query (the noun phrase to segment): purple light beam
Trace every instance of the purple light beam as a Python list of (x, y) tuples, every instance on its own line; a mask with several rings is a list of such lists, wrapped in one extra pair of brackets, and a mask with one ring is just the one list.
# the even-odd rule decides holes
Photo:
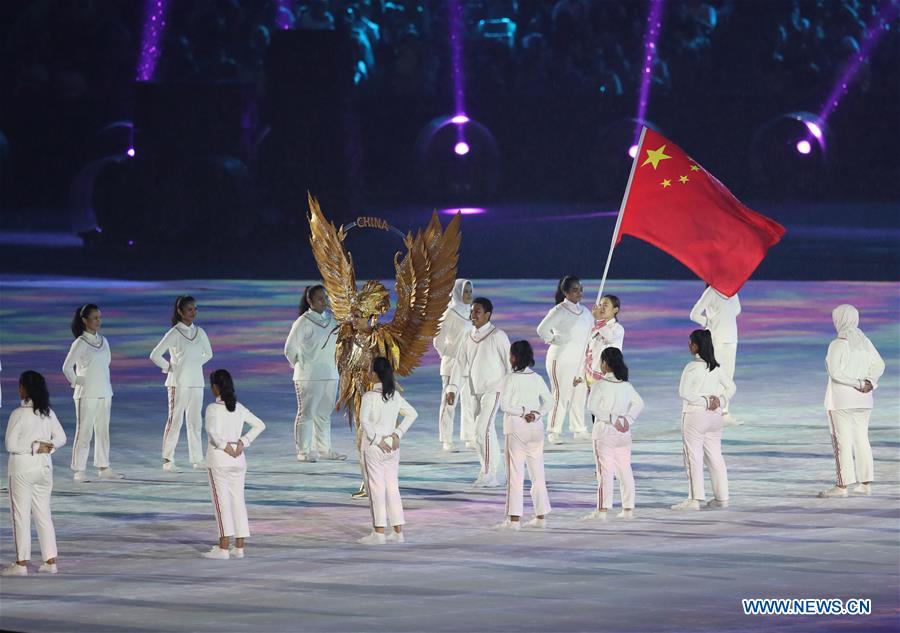
[(849, 59), (840, 78), (834, 86), (818, 118), (820, 125), (825, 123), (828, 118), (837, 107), (858, 73), (861, 66), (866, 61), (885, 31), (881, 28), (882, 24), (890, 24), (900, 10), (900, 3), (893, 0), (885, 0), (877, 15), (867, 25), (864, 38), (859, 51)]
[(460, 0), (448, 0), (448, 26), (450, 42), (451, 64), (451, 78), (453, 86), (454, 104), (454, 114), (453, 121), (456, 125), (457, 131), (457, 148), (465, 144), (466, 152), (455, 152), (460, 156), (468, 152), (468, 146), (465, 142), (463, 131), (464, 125), (468, 120), (465, 114), (463, 59), (464, 38), (465, 36), (463, 7)]
[(637, 116), (637, 125), (635, 131), (633, 145), (636, 145), (642, 129), (648, 106), (650, 89), (652, 78), (653, 62), (657, 53), (657, 42), (659, 37), (664, 0), (651, 0), (644, 40), (644, 51), (641, 61), (641, 80)]
[(161, 51), (162, 34), (166, 25), (165, 17), (168, 0), (146, 0), (145, 9), (145, 16), (139, 60), (137, 68), (137, 81), (152, 81), (156, 67)]

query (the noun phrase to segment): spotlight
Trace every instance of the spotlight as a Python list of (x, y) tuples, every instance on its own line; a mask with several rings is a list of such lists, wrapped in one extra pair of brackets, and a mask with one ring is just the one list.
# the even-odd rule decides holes
[(755, 130), (749, 153), (754, 187), (770, 190), (771, 194), (779, 196), (805, 195), (820, 188), (824, 182), (834, 158), (833, 152), (827, 152), (828, 128), (811, 112), (790, 112), (773, 117)]
[(499, 154), (494, 137), (486, 127), (457, 109), (455, 114), (439, 117), (433, 120), (420, 132), (416, 144), (416, 165), (418, 181), (421, 191), (437, 201), (443, 201), (448, 208), (456, 204), (465, 203), (468, 207), (476, 200), (488, 198), (496, 192), (499, 181)]
[(796, 148), (799, 153), (805, 155), (809, 154), (812, 148), (808, 140), (801, 140), (796, 144)]
[(465, 215), (478, 215), (486, 213), (486, 209), (478, 207), (452, 207), (450, 208), (442, 209), (440, 213), (447, 215), (454, 215), (458, 213)]
[(603, 199), (615, 199), (627, 182), (633, 160), (637, 156), (638, 146), (634, 137), (634, 130), (645, 126), (665, 134), (657, 125), (648, 120), (629, 117), (615, 120), (599, 129), (594, 145), (597, 149), (587, 169), (586, 177), (590, 179), (594, 196)]
[(126, 152), (126, 154), (130, 157), (134, 157), (135, 155), (135, 149), (132, 147), (130, 147)]
[(629, 148), (627, 153), (629, 157), (633, 159), (636, 157), (638, 149), (638, 145), (631, 145)]
[(816, 122), (807, 120), (805, 124), (807, 128), (814, 138), (821, 141), (823, 137), (823, 133), (821, 128)]

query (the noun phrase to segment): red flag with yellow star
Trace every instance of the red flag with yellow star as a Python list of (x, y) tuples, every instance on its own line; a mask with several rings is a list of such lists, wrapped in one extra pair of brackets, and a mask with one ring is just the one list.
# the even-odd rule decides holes
[(734, 295), (752, 274), (771, 247), (779, 241), (786, 230), (775, 221), (748, 208), (735, 198), (727, 188), (676, 145), (656, 131), (645, 128), (620, 213), (620, 228), (616, 245), (626, 233), (648, 242), (673, 256), (726, 297)]

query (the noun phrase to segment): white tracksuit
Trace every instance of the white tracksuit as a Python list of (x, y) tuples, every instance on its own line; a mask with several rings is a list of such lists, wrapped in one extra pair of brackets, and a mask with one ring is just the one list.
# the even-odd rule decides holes
[(335, 357), (337, 322), (328, 310), (320, 314), (310, 309), (294, 321), (284, 347), (284, 354), (293, 368), (293, 378), (297, 400), (297, 412), (294, 425), (294, 442), (297, 453), (308, 454), (316, 450), (326, 454), (332, 452), (331, 435), (331, 415), (335, 407), (338, 384), (338, 374)]
[(550, 310), (537, 329), (537, 334), (549, 347), (546, 358), (546, 366), (554, 399), (554, 405), (549, 415), (548, 433), (561, 434), (565, 419), (568, 414), (570, 430), (574, 433), (586, 432), (584, 416), (587, 392), (587, 385), (583, 381), (573, 387), (574, 378), (583, 376), (583, 367), (586, 349), (594, 322), (591, 312), (583, 306), (565, 299)]
[(863, 393), (857, 390), (868, 379), (874, 388), (885, 369), (884, 361), (870, 340), (865, 337), (859, 346), (851, 346), (846, 338), (836, 338), (829, 346), (826, 359), (828, 379), (824, 404), (828, 414), (836, 467), (836, 483), (840, 486), (847, 486), (856, 482), (874, 482), (874, 461), (868, 437), (869, 420), (874, 403), (873, 391)]
[(709, 331), (711, 335), (716, 359), (730, 379), (734, 379), (737, 346), (738, 342), (737, 316), (741, 313), (741, 305), (737, 293), (728, 299), (709, 285), (692, 309), (690, 315), (690, 319)]
[[(206, 457), (211, 493), (220, 537), (228, 537), (245, 538), (250, 536), (249, 524), (244, 495), (244, 488), (247, 465), (244, 451), (236, 459), (224, 451), (229, 443), (235, 444), (240, 440), (245, 450), (265, 428), (265, 424), (238, 401), (233, 412), (229, 411), (221, 399), (217, 398), (216, 402), (208, 405), (205, 415), (205, 425), (209, 440)], [(251, 428), (242, 435), (245, 423)]]
[(602, 353), (606, 348), (614, 347), (623, 352), (625, 330), (615, 317), (607, 321), (597, 321), (592, 328), (588, 344), (586, 348), (584, 369), (585, 379), (589, 387), (595, 382), (603, 378), (603, 374), (600, 370)]
[(43, 561), (57, 557), (57, 546), (50, 505), (53, 481), (53, 469), (50, 454), (36, 452), (41, 442), (54, 444), (51, 453), (66, 444), (66, 436), (53, 410), (46, 417), (34, 412), (30, 400), (25, 400), (10, 416), (5, 436), (5, 446), (10, 455), (8, 466), (9, 490), (14, 545), (17, 561), (28, 561), (31, 557), (31, 517), (34, 516)]
[(74, 340), (61, 369), (72, 387), (76, 413), (76, 429), (73, 444), (71, 467), (73, 471), (82, 471), (86, 469), (92, 436), (94, 439), (94, 466), (98, 468), (109, 468), (109, 453), (110, 441), (109, 432), (112, 392), (109, 369), (111, 356), (108, 340), (102, 335), (85, 332)]
[[(203, 459), (201, 435), (202, 427), (202, 408), (204, 383), (203, 366), (213, 355), (208, 337), (203, 329), (193, 324), (189, 327), (179, 322), (167, 332), (150, 354), (150, 358), (167, 376), (165, 383), (168, 394), (168, 415), (163, 437), (162, 458), (174, 462), (174, 455), (182, 426), (186, 417), (189, 458), (192, 464), (201, 463)], [(163, 357), (167, 351), (169, 355), (169, 361)]]
[[(619, 482), (622, 509), (633, 509), (635, 505), (635, 486), (631, 463), (631, 452), (632, 440), (631, 427), (643, 409), (644, 403), (639, 395), (630, 383), (617, 380), (611, 372), (593, 384), (588, 400), (588, 408), (595, 417), (592, 433), (596, 472), (598, 482), (597, 495), (597, 510), (613, 508), (614, 476)], [(616, 429), (614, 425), (621, 416), (628, 420), (629, 430), (623, 433)]]
[[(701, 501), (705, 499), (703, 472), (704, 459), (709, 469), (714, 498), (721, 501), (728, 500), (729, 496), (726, 464), (722, 456), (721, 441), (723, 424), (722, 413), (737, 389), (731, 379), (719, 366), (709, 372), (705, 361), (696, 356), (685, 367), (679, 384), (679, 395), (682, 400), (683, 420), (682, 424), (684, 461), (689, 483), (689, 498)], [(714, 411), (708, 411), (708, 396), (717, 396), (721, 406)]]
[[(383, 398), (382, 383), (376, 383), (363, 397), (360, 411), (361, 445), (361, 456), (364, 463), (364, 472), (366, 485), (369, 495), (373, 526), (382, 528), (388, 525), (396, 526), (405, 524), (398, 480), (399, 448), (386, 453), (378, 446), (383, 440), (395, 433), (401, 440), (419, 414), (396, 390), (386, 402)], [(401, 415), (403, 421), (397, 421)]]
[[(506, 515), (522, 517), (523, 511), (523, 494), (526, 463), (531, 481), (531, 495), (534, 514), (539, 517), (548, 514), (551, 510), (546, 484), (543, 458), (544, 430), (543, 420), (552, 407), (553, 398), (542, 378), (530, 368), (507, 375), (503, 383), (500, 399), (501, 409), (504, 413), (503, 428), (505, 440), (507, 475)], [(537, 412), (536, 420), (529, 423), (524, 416), (532, 412)]]
[(507, 334), (489, 322), (483, 326), (468, 333), (460, 346), (447, 390), (459, 396), (462, 387), (467, 381), (474, 400), (475, 438), (483, 478), (496, 477), (500, 460), (500, 453), (494, 421), (500, 402), (500, 391), (503, 379), (511, 370), (509, 363), (510, 343)]
[(475, 441), (473, 409), (474, 402), (467, 381), (462, 384), (453, 405), (447, 404), (446, 397), (456, 357), (460, 346), (473, 327), (468, 317), (449, 307), (443, 317), (438, 335), (433, 340), (434, 347), (441, 357), (440, 374), (442, 381), (441, 404), (439, 411), (439, 438), (442, 443), (452, 443), (453, 437), (455, 411), (458, 403), (460, 409), (460, 441)]

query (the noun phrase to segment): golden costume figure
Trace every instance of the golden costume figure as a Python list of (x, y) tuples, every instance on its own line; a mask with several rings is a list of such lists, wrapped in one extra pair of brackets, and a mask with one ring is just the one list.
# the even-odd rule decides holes
[(340, 377), (337, 409), (347, 405), (351, 421), (357, 428), (362, 396), (371, 387), (369, 376), (373, 359), (379, 355), (389, 359), (396, 374), (405, 377), (416, 367), (438, 329), (441, 318), (448, 304), (456, 276), (459, 246), (461, 239), (459, 213), (443, 230), (435, 212), (425, 230), (407, 234), (404, 240), (407, 252), (401, 260), (399, 251), (395, 256), (397, 306), (391, 323), (384, 324), (377, 322), (390, 308), (389, 292), (380, 282), (369, 280), (357, 291), (352, 255), (344, 248), (345, 231), (326, 220), (315, 198), (309, 195), (310, 242), (335, 318), (338, 323), (336, 361)]

